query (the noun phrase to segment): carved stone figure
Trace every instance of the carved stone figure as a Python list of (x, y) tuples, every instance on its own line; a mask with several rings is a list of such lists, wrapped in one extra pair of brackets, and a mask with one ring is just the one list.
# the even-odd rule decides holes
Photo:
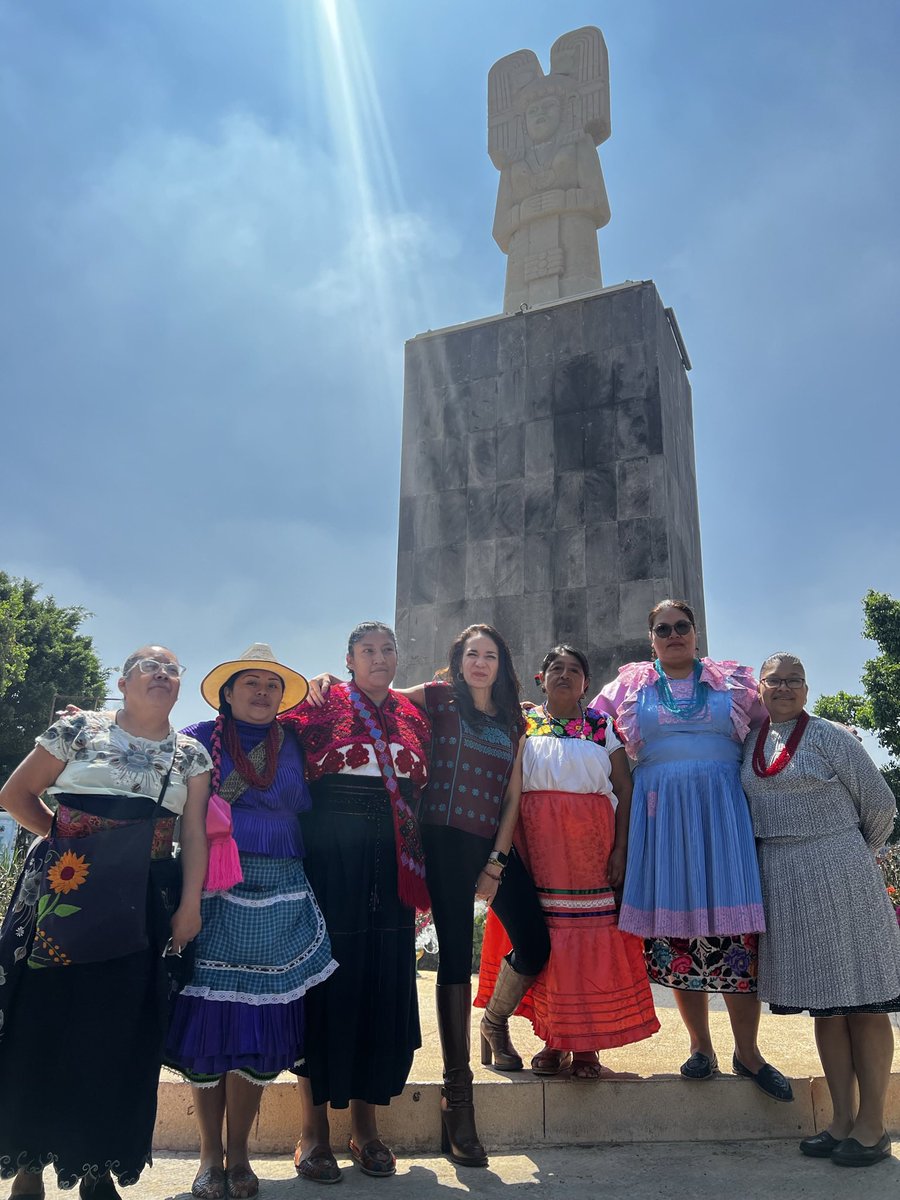
[(501, 174), (493, 230), (494, 239), (508, 256), (504, 312), (579, 294), (602, 287), (596, 230), (609, 222), (610, 212), (596, 147), (610, 135), (608, 54), (603, 36), (596, 27), (585, 27), (561, 36), (550, 50), (551, 73), (546, 76), (536, 55), (528, 50), (513, 53), (493, 64), (488, 77), (489, 123), (488, 146), (491, 159)]

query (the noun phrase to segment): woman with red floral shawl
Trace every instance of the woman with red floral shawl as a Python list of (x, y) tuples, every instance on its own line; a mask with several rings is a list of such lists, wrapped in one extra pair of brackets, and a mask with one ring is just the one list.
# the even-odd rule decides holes
[(299, 1176), (317, 1182), (337, 1182), (341, 1175), (331, 1147), (327, 1107), (351, 1108), (350, 1156), (364, 1173), (378, 1177), (396, 1172), (394, 1155), (378, 1136), (376, 1109), (401, 1092), (421, 1041), (415, 981), (415, 910), (428, 908), (422, 848), (414, 810), (427, 777), (427, 757), (431, 731), (428, 716), (390, 688), (397, 666), (396, 641), (389, 626), (366, 621), (350, 633), (347, 660), (352, 680), (332, 686), (322, 707), (297, 707), (279, 718), (294, 729), (304, 749), (313, 808), (303, 819), (307, 875), (325, 918), (338, 970), (307, 997), (307, 1044), (305, 1065), (299, 1067), (302, 1116), (301, 1138), (294, 1159)]

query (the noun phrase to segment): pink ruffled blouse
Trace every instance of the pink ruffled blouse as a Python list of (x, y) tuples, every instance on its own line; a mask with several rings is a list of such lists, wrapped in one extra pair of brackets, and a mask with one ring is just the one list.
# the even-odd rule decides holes
[[(591, 702), (590, 707), (613, 716), (631, 759), (638, 759), (641, 746), (638, 712), (638, 700), (641, 690), (656, 683), (659, 676), (652, 662), (637, 662), (623, 665), (616, 679), (605, 686)], [(758, 697), (756, 680), (751, 668), (729, 660), (715, 661), (709, 658), (701, 658), (700, 682), (708, 684), (715, 691), (729, 691), (732, 700), (730, 714), (733, 730), (732, 736), (739, 744), (743, 742), (751, 726), (761, 724), (766, 712)]]

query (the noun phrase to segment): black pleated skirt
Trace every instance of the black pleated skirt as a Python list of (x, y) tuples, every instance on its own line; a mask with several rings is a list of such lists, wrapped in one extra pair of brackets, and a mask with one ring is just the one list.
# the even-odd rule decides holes
[(380, 779), (333, 774), (312, 784), (313, 809), (302, 817), (307, 876), (325, 918), (337, 970), (306, 996), (307, 1046), (305, 1063), (297, 1072), (310, 1078), (314, 1103), (346, 1108), (352, 1098), (383, 1106), (402, 1091), (421, 1040), (415, 979), (415, 910), (402, 904), (398, 898), (396, 857), (390, 799)]

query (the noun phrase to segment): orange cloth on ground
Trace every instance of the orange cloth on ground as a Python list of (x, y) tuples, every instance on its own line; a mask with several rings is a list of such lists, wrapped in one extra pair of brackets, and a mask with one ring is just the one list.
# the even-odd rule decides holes
[[(652, 1036), (659, 1028), (644, 964), (642, 940), (617, 929), (617, 906), (607, 875), (607, 862), (614, 843), (615, 827), (614, 811), (608, 795), (538, 791), (523, 793), (515, 845), (537, 888), (551, 938), (551, 954), (547, 964), (515, 1012), (530, 1019), (537, 1036), (555, 1048), (584, 1052), (628, 1044)], [(484, 1008), (492, 993), (502, 958), (512, 948), (500, 921), (490, 912), (486, 923), (476, 1005)]]

